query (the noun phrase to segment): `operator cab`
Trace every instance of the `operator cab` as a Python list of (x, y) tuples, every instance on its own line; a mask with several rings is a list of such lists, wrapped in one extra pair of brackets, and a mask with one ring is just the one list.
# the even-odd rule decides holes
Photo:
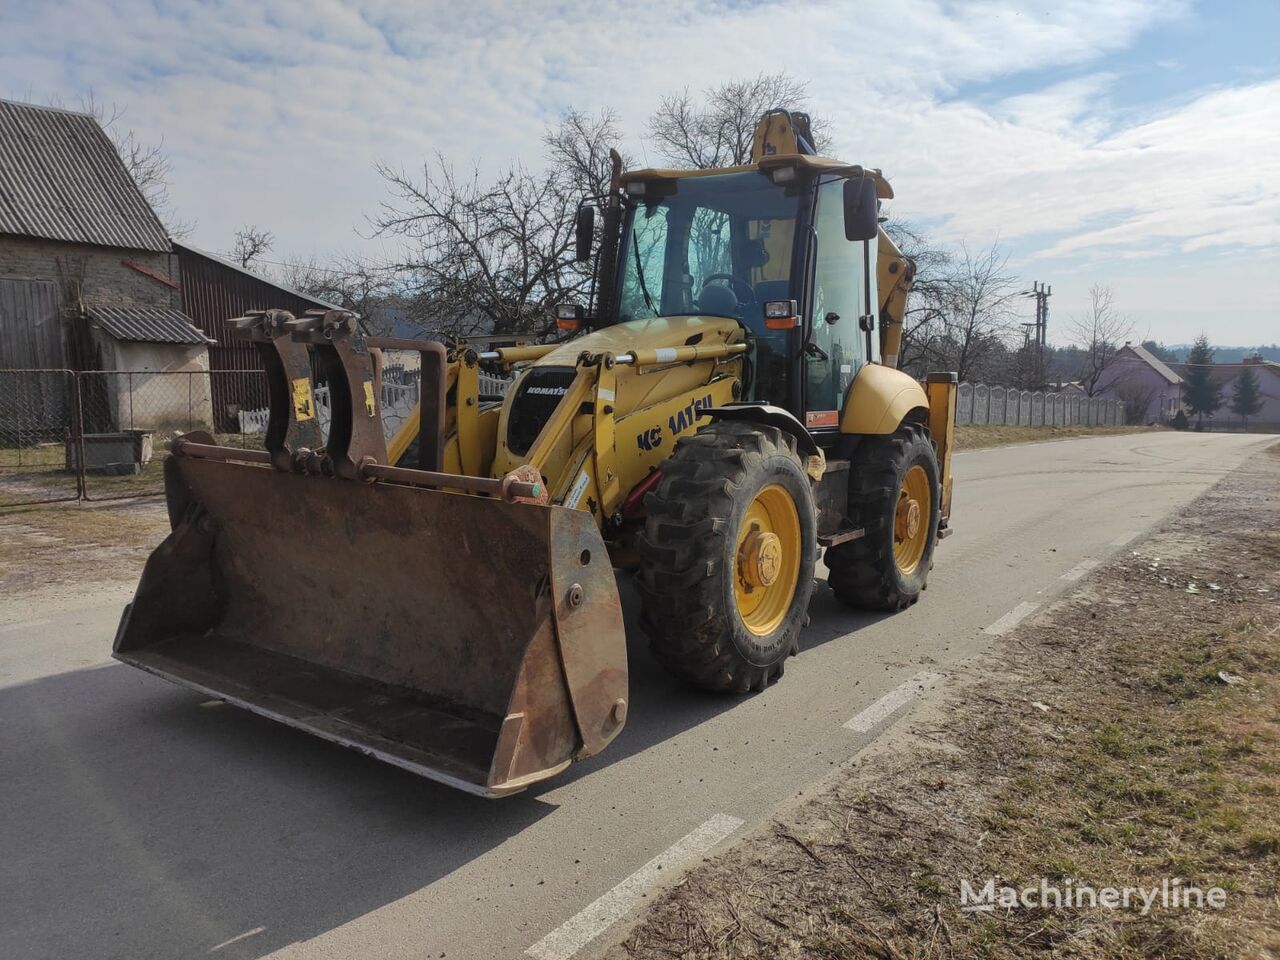
[[(617, 321), (625, 322), (669, 316), (702, 315), (732, 317), (744, 327), (750, 341), (744, 399), (784, 406), (814, 430), (837, 429), (844, 398), (861, 364), (879, 359), (879, 338), (870, 334), (876, 309), (876, 192), (889, 193), (879, 176), (817, 157), (794, 155), (769, 157), (759, 164), (706, 172), (637, 171), (624, 176), (625, 199), (618, 250)], [(849, 199), (846, 183), (868, 189), (872, 211), (863, 210), (861, 236), (851, 240), (848, 227)]]

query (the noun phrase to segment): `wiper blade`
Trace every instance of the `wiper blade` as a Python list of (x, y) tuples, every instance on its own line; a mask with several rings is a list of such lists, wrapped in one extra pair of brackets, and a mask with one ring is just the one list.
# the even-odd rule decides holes
[(655, 307), (646, 283), (638, 247), (638, 235), (633, 227), (633, 255), (637, 272), (637, 277), (646, 306), (655, 316), (660, 317), (664, 315)]

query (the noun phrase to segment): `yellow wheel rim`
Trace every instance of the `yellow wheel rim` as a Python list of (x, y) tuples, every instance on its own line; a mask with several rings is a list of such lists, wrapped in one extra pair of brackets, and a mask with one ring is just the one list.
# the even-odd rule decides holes
[(900, 490), (894, 518), (894, 552), (896, 564), (902, 574), (914, 573), (923, 556), (929, 533), (931, 514), (931, 494), (928, 476), (922, 466), (916, 465), (910, 468), (904, 478)]
[(771, 484), (760, 490), (748, 508), (738, 531), (734, 562), (734, 585), (738, 611), (744, 624), (750, 632), (758, 636), (767, 636), (776, 630), (786, 617), (796, 593), (802, 549), (800, 521), (796, 505), (788, 491), (779, 484)]

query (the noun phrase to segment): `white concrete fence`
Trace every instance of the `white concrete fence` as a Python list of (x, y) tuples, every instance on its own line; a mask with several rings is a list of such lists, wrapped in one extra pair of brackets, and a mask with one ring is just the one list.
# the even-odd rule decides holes
[(1101, 425), (1122, 425), (1126, 423), (1123, 401), (1087, 397), (1070, 393), (1031, 391), (962, 382), (958, 387), (957, 424), (979, 424), (1032, 426)]

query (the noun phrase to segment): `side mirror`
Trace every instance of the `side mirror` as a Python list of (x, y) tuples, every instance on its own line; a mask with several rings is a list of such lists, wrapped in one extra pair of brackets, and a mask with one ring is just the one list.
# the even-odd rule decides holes
[(575, 229), (576, 251), (576, 262), (588, 262), (591, 258), (595, 220), (595, 207), (591, 205), (583, 205), (578, 208)]
[(850, 241), (869, 241), (875, 239), (878, 233), (878, 206), (875, 181), (868, 177), (853, 179), (845, 179), (843, 189), (844, 223), (846, 239)]

